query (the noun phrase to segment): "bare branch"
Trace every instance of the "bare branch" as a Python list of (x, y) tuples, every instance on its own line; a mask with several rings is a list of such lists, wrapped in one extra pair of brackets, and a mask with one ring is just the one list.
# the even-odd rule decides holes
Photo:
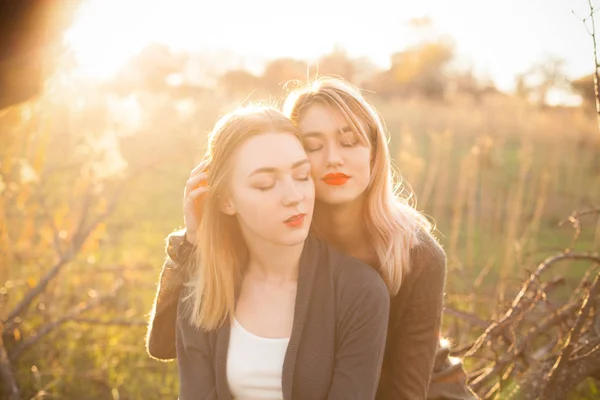
[(502, 317), (490, 325), (486, 330), (475, 342), (473, 346), (464, 356), (471, 356), (479, 350), (490, 338), (490, 337), (499, 333), (518, 316), (522, 315), (532, 303), (531, 301), (524, 301), (526, 293), (530, 293), (530, 288), (534, 286), (535, 282), (546, 269), (557, 262), (569, 259), (574, 260), (584, 260), (591, 261), (600, 265), (600, 256), (596, 253), (585, 253), (565, 252), (554, 256), (548, 257), (545, 261), (540, 264), (525, 283), (509, 309)]
[(116, 326), (131, 327), (135, 327), (139, 326), (146, 327), (148, 324), (148, 322), (143, 320), (124, 320), (120, 319), (103, 321), (104, 320), (85, 318), (76, 318), (71, 321), (79, 323), (93, 325), (106, 326)]
[(554, 390), (553, 385), (556, 381), (556, 377), (569, 361), (576, 344), (579, 342), (579, 338), (583, 325), (586, 320), (593, 302), (596, 299), (600, 296), (600, 273), (598, 273), (584, 300), (581, 305), (581, 307), (576, 320), (570, 331), (569, 336), (559, 356), (547, 376), (546, 385), (544, 393)]
[(563, 220), (559, 222), (559, 226), (560, 226), (568, 221), (572, 218), (580, 219), (582, 217), (588, 215), (596, 215), (594, 214), (600, 215), (600, 208), (592, 208), (587, 210), (579, 211), (574, 211), (568, 218)]
[(588, 210), (580, 211), (575, 211), (566, 219), (560, 221), (558, 226), (563, 226), (566, 222), (570, 222), (574, 230), (574, 235), (571, 244), (571, 248), (581, 235), (581, 217), (585, 216), (590, 215), (600, 214), (600, 208), (593, 208)]
[(8, 400), (20, 400), (20, 394), (15, 377), (14, 377), (8, 356), (5, 349), (2, 337), (2, 327), (0, 324), (0, 374), (2, 385)]
[(54, 247), (59, 259), (62, 259), (64, 256), (60, 243), (60, 239), (59, 230), (54, 221), (49, 211), (49, 208), (46, 200), (44, 196), (39, 196), (38, 200), (39, 200), (42, 206), (43, 213), (47, 220), (52, 230), (53, 236), (53, 243)]
[[(50, 270), (38, 284), (28, 292), (25, 296), (9, 314), (5, 323), (20, 315), (46, 288), (52, 279), (54, 279), (64, 266), (72, 260), (90, 234), (92, 233), (94, 229), (112, 213), (116, 207), (119, 196), (124, 187), (124, 184), (129, 180), (125, 180), (115, 192), (106, 210), (97, 217), (86, 227), (84, 222), (80, 222), (79, 227), (74, 236), (71, 248)], [(86, 220), (83, 215), (81, 221)], [(85, 205), (86, 209), (89, 208), (89, 205)], [(88, 197), (85, 202), (89, 202)]]
[(549, 400), (563, 400), (574, 387), (586, 378), (600, 373), (600, 350), (587, 357), (569, 361), (569, 368), (564, 368), (557, 372), (551, 390), (547, 390), (543, 395), (541, 392), (543, 382), (540, 378), (545, 371), (549, 368), (547, 364), (528, 373), (521, 386), (521, 392), (522, 396), (518, 398), (525, 400), (536, 400), (540, 399)]
[(594, 91), (596, 99), (596, 108), (598, 123), (600, 129), (600, 91), (599, 87), (600, 83), (600, 66), (598, 61), (597, 48), (596, 35), (594, 15), (595, 11), (591, 0), (588, 0), (590, 11), (591, 30), (591, 34), (593, 45), (594, 69)]
[(565, 306), (532, 328), (525, 339), (511, 352), (500, 358), (492, 368), (481, 374), (471, 382), (471, 386), (476, 390), (483, 386), (490, 378), (496, 375), (511, 363), (515, 362), (518, 358), (523, 356), (529, 345), (536, 339), (547, 332), (550, 328), (561, 323), (573, 314), (579, 307), (579, 303), (573, 303)]
[(46, 274), (38, 283), (35, 287), (31, 289), (17, 305), (13, 309), (8, 315), (7, 319), (3, 323), (9, 322), (10, 321), (21, 314), (31, 304), (34, 299), (42, 293), (50, 282), (73, 257), (75, 255), (71, 252), (66, 254), (64, 258), (58, 261)]
[(122, 286), (122, 282), (117, 282), (117, 283), (110, 293), (103, 296), (96, 297), (87, 303), (80, 303), (64, 316), (49, 324), (38, 329), (36, 335), (30, 337), (22, 342), (11, 351), (9, 355), (10, 360), (15, 360), (19, 358), (23, 352), (65, 323), (73, 320), (81, 314), (101, 304), (110, 299), (114, 298), (118, 290)]
[(444, 312), (448, 314), (456, 317), (467, 322), (472, 325), (484, 328), (486, 328), (489, 326), (489, 322), (484, 321), (475, 315), (456, 309), (450, 306), (444, 306)]

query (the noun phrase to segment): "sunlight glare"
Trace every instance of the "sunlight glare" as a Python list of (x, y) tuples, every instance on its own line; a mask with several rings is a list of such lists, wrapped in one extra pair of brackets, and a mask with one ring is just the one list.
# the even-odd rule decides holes
[(152, 25), (147, 17), (145, 8), (143, 18), (138, 11), (146, 5), (140, 1), (90, 0), (82, 5), (72, 27), (65, 32), (64, 41), (68, 48), (73, 51), (77, 62), (77, 72), (88, 78), (109, 79), (133, 56), (152, 41)]

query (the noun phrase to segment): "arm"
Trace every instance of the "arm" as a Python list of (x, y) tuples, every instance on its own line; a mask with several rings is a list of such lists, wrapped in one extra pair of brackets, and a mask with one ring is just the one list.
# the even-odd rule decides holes
[(435, 360), (432, 377), (429, 387), (428, 396), (428, 400), (474, 400), (478, 399), (477, 395), (470, 389), (467, 383), (468, 377), (462, 362), (459, 358), (450, 356), (450, 343), (447, 341), (440, 341), (436, 351)]
[(347, 308), (341, 315), (341, 320), (338, 324), (341, 338), (336, 354), (334, 373), (327, 400), (359, 400), (374, 399), (379, 381), (386, 339), (389, 315), (389, 293), (384, 283), (378, 275), (371, 275), (377, 279), (348, 293), (352, 297)]
[(391, 368), (390, 373), (389, 386), (386, 391), (386, 398), (397, 400), (413, 400), (426, 399), (431, 378), (436, 351), (438, 344), (442, 312), (446, 270), (446, 258), (443, 251), (433, 238), (425, 238), (423, 243), (411, 253), (412, 273), (418, 274), (416, 278), (408, 288), (409, 292), (408, 296), (397, 295), (392, 301), (405, 301), (405, 311), (399, 320), (395, 321), (396, 334), (390, 347)]
[(201, 208), (203, 202), (202, 197), (207, 191), (207, 185), (206, 162), (202, 162), (192, 170), (184, 190), (183, 203), (185, 230), (175, 232), (168, 236), (166, 252), (168, 256), (162, 270), (159, 285), (151, 312), (146, 341), (148, 354), (156, 359), (167, 360), (176, 358), (175, 341), (175, 323), (177, 315), (177, 303), (184, 283), (190, 275), (187, 269), (194, 249), (195, 237), (200, 222)]
[(176, 347), (179, 378), (179, 400), (216, 400), (217, 398), (214, 364), (210, 355), (210, 347), (208, 337), (208, 333), (192, 326), (187, 317), (179, 314), (176, 324)]
[(190, 254), (184, 251), (180, 252), (184, 237), (182, 232), (175, 232), (167, 237), (167, 258), (161, 270), (160, 279), (150, 316), (146, 340), (146, 346), (148, 354), (155, 359), (164, 360), (171, 360), (176, 358), (175, 335), (175, 329), (177, 314), (177, 305), (186, 275), (185, 267)]

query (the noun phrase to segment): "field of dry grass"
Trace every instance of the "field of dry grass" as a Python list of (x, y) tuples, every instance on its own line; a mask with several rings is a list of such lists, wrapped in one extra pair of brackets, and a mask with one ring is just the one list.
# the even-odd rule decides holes
[[(210, 95), (196, 101), (190, 108), (159, 96), (141, 95), (137, 126), (131, 128), (124, 122), (131, 116), (123, 104), (80, 88), (75, 92), (48, 96), (0, 115), (0, 218), (0, 280), (3, 284), (1, 310), (13, 310), (32, 289), (44, 287), (3, 335), (16, 379), (29, 398), (158, 399), (176, 395), (176, 368), (174, 363), (165, 364), (150, 360), (144, 352), (144, 327), (162, 262), (164, 236), (181, 225), (180, 197), (187, 174), (201, 155), (203, 138), (224, 105)], [(485, 325), (505, 309), (530, 271), (547, 256), (568, 248), (585, 251), (600, 251), (600, 221), (595, 214), (581, 218), (581, 235), (575, 243), (571, 227), (558, 224), (576, 210), (600, 206), (600, 139), (593, 114), (579, 109), (538, 109), (507, 97), (492, 97), (477, 103), (464, 98), (442, 103), (417, 100), (374, 101), (386, 121), (391, 137), (390, 144), (396, 165), (416, 195), (417, 206), (434, 220), (449, 261), (444, 332), (456, 346), (466, 345), (483, 332)], [(566, 282), (555, 293), (557, 299), (569, 297), (588, 264), (572, 260), (551, 271), (552, 277)], [(121, 171), (122, 160), (130, 167)], [(476, 361), (466, 360), (470, 369)]]

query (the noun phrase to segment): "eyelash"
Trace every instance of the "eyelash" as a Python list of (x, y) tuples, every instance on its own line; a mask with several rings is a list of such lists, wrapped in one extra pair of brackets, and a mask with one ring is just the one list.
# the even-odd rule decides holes
[[(257, 187), (257, 189), (263, 192), (271, 189), (274, 188), (275, 184), (272, 185), (267, 187)], [(305, 182), (310, 180), (310, 175), (306, 175), (306, 177), (304, 177), (296, 179), (296, 180)]]
[[(343, 144), (345, 143), (341, 143), (341, 146), (344, 147), (348, 148), (355, 147), (359, 142), (357, 139), (355, 142), (349, 143)], [(305, 151), (308, 153), (312, 153), (322, 149), (323, 146), (320, 146), (320, 147), (313, 149), (306, 148)]]

